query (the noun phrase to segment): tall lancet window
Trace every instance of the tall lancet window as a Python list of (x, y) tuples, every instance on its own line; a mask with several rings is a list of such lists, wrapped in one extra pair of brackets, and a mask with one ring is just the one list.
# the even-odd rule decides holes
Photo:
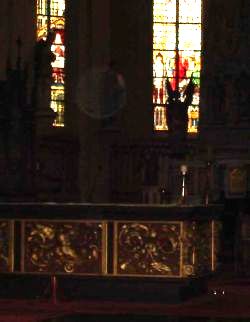
[(154, 129), (157, 131), (163, 131), (168, 129), (167, 125), (166, 108), (167, 97), (166, 86), (166, 79), (169, 79), (172, 89), (180, 91), (180, 100), (192, 75), (195, 88), (192, 104), (188, 107), (188, 132), (193, 133), (197, 132), (199, 113), (200, 89), (201, 53), (201, 10), (202, 0), (153, 0), (153, 88), (152, 92), (153, 96), (154, 116)]
[(50, 91), (50, 106), (57, 114), (57, 115), (54, 121), (53, 126), (62, 127), (64, 126), (64, 112), (65, 76), (65, 72), (64, 68), (65, 64), (65, 40), (64, 42), (65, 34), (65, 19), (64, 15), (65, 9), (65, 0), (36, 0), (37, 26), (37, 40), (42, 39), (46, 40), (49, 33), (51, 33), (52, 38), (51, 41), (51, 50), (54, 54), (54, 58), (51, 63), (52, 71), (52, 79)]

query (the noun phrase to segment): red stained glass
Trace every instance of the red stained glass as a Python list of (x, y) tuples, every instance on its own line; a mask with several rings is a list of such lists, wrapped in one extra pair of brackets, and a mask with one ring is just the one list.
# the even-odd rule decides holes
[(63, 118), (64, 112), (64, 92), (65, 74), (64, 70), (65, 62), (65, 35), (64, 30), (65, 20), (64, 16), (65, 8), (65, 0), (36, 0), (37, 8), (37, 39), (42, 39), (46, 40), (49, 31), (53, 32), (54, 36), (51, 47), (51, 50), (55, 56), (55, 60), (51, 63), (52, 69), (51, 82), (51, 99), (50, 106), (57, 114), (56, 118), (53, 125), (56, 126), (64, 126)]
[(167, 94), (166, 91), (166, 79), (169, 78), (172, 89), (179, 90), (181, 97), (188, 83), (191, 75), (196, 86), (192, 104), (189, 108), (188, 115), (189, 113), (188, 132), (197, 132), (199, 112), (200, 82), (201, 58), (201, 0), (153, 0), (153, 17), (154, 21), (153, 26), (153, 90), (152, 90), (154, 109), (154, 124), (156, 130), (166, 130), (166, 115), (162, 116), (166, 111)]

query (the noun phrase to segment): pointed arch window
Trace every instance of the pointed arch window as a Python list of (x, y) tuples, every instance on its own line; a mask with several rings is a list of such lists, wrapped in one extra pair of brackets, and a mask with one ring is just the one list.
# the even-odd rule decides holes
[(64, 17), (65, 9), (65, 0), (36, 0), (36, 7), (37, 29), (37, 40), (42, 39), (46, 40), (49, 32), (52, 31), (53, 37), (52, 41), (51, 50), (55, 56), (55, 60), (51, 63), (52, 71), (52, 80), (50, 88), (50, 106), (57, 114), (52, 126), (60, 127), (64, 127), (64, 111), (65, 77), (65, 68), (64, 70), (65, 62), (65, 15)]
[(153, 88), (152, 92), (153, 96), (154, 116), (154, 129), (157, 131), (168, 131), (166, 115), (166, 104), (167, 98), (166, 85), (166, 79), (168, 76), (173, 90), (180, 90), (181, 98), (192, 74), (195, 85), (195, 91), (192, 103), (188, 109), (188, 132), (193, 133), (197, 132), (199, 116), (200, 88), (201, 54), (201, 12), (202, 0), (153, 0)]

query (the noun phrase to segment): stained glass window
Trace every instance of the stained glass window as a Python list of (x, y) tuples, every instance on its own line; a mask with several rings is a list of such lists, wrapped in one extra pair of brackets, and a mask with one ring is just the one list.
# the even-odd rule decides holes
[(188, 132), (193, 133), (197, 132), (199, 116), (200, 86), (201, 56), (201, 0), (153, 0), (153, 88), (152, 92), (153, 96), (154, 116), (154, 129), (157, 131), (167, 130), (166, 107), (167, 96), (166, 87), (166, 78), (169, 78), (173, 90), (180, 90), (181, 98), (192, 75), (195, 86), (195, 90), (192, 103), (188, 109), (188, 114), (189, 118), (188, 125)]
[(37, 40), (42, 39), (46, 40), (49, 32), (53, 33), (52, 34), (52, 38), (51, 51), (53, 52), (55, 59), (51, 64), (52, 68), (52, 80), (50, 92), (51, 92), (50, 99), (50, 106), (57, 114), (55, 119), (53, 125), (59, 127), (64, 127), (64, 98), (65, 86), (64, 82), (65, 78), (65, 72), (64, 68), (65, 64), (65, 42), (64, 38), (65, 34), (64, 32), (65, 24), (64, 11), (65, 13), (65, 0), (36, 0), (37, 16)]

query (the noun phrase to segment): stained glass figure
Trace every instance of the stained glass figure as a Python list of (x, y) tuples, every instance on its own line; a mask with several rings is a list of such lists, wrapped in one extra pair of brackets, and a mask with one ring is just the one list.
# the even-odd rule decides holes
[(199, 116), (200, 90), (201, 51), (201, 50), (201, 0), (153, 0), (153, 82), (152, 97), (154, 109), (154, 127), (156, 131), (168, 130), (166, 105), (168, 99), (165, 87), (167, 77), (173, 90), (179, 91), (181, 100), (184, 101), (184, 94), (191, 75), (195, 86), (193, 98), (192, 102), (188, 108), (188, 132), (193, 133), (197, 132)]
[(49, 32), (52, 32), (53, 38), (51, 47), (51, 51), (55, 56), (55, 58), (51, 64), (52, 69), (51, 82), (50, 102), (50, 106), (57, 114), (56, 118), (54, 121), (53, 125), (59, 127), (64, 127), (64, 109), (65, 73), (64, 69), (65, 63), (65, 45), (64, 36), (65, 20), (64, 16), (65, 8), (65, 0), (36, 0), (37, 8), (36, 6), (37, 18), (37, 40), (43, 39), (46, 40)]

